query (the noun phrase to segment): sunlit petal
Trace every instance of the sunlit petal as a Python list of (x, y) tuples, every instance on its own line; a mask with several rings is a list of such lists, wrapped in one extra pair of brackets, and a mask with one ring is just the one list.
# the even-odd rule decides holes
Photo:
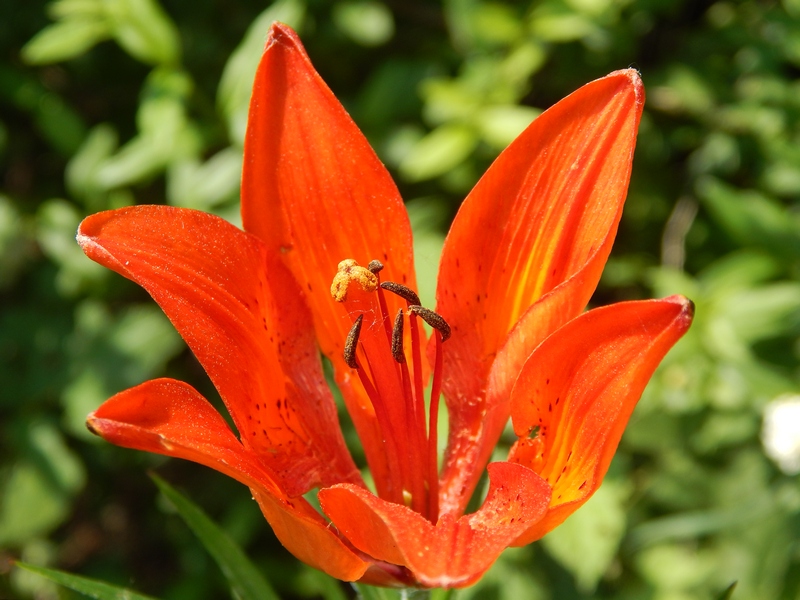
[(668, 351), (691, 325), (694, 308), (691, 302), (679, 295), (664, 299), (621, 303), (593, 310), (568, 323), (543, 342), (526, 362), (512, 391), (511, 408), (514, 431), (521, 438), (512, 450), (509, 460), (525, 464), (543, 477), (553, 488), (553, 496), (547, 516), (524, 534), (517, 543), (524, 544), (537, 539), (559, 524), (586, 501), (599, 486), (606, 472), (632, 412), (653, 372)]
[[(443, 506), (458, 513), (464, 507), (508, 415), (507, 394), (523, 361), (543, 338), (583, 310), (595, 288), (612, 244), (626, 195), (638, 125), (644, 98), (638, 73), (631, 69), (615, 73), (586, 85), (545, 112), (499, 156), (462, 205), (446, 241), (442, 257), (437, 294), (437, 309), (453, 327), (454, 335), (445, 350), (445, 368), (448, 374), (444, 389), (450, 413), (451, 434), (443, 479), (444, 491)], [(498, 352), (507, 354), (492, 383), (495, 396), (487, 401), (485, 394), (491, 367)], [(500, 408), (489, 420), (484, 417), (488, 408)]]
[(319, 495), (322, 507), (343, 534), (358, 548), (374, 558), (407, 566), (421, 583), (430, 587), (463, 587), (477, 580), (509, 544), (544, 515), (550, 500), (550, 487), (530, 469), (508, 463), (489, 464), (490, 486), (485, 502), (477, 512), (457, 519), (450, 515), (443, 516), (435, 526), (419, 514), (404, 506), (385, 501), (356, 486), (342, 485), (322, 490)]
[(240, 443), (216, 410), (189, 385), (174, 380), (161, 379), (148, 382), (114, 396), (89, 417), (88, 424), (93, 431), (108, 441), (126, 447), (191, 460), (215, 469), (249, 486), (280, 541), (296, 556), (335, 577), (346, 580), (357, 580), (364, 574), (369, 564), (358, 557), (329, 529), (328, 524), (303, 498), (289, 498), (281, 488), (275, 476), (263, 463), (257, 454)]
[(321, 371), (310, 317), (291, 275), (281, 263), (270, 260), (260, 240), (207, 213), (161, 206), (140, 206), (99, 213), (83, 220), (77, 239), (89, 257), (142, 285), (158, 302), (207, 371), (228, 408), (245, 446), (254, 450), (282, 478), (284, 487), (296, 496), (317, 485), (360, 478), (341, 437), (336, 408)]

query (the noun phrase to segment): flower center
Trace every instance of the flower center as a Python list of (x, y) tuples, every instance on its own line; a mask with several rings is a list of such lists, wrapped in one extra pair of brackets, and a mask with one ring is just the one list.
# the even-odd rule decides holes
[[(437, 429), (442, 367), (442, 342), (450, 337), (450, 327), (440, 315), (422, 306), (415, 291), (401, 284), (389, 281), (381, 282), (380, 275), (383, 265), (375, 259), (364, 268), (350, 258), (339, 263), (331, 288), (331, 294), (334, 300), (343, 304), (353, 323), (345, 344), (344, 357), (347, 365), (355, 370), (374, 409), (388, 466), (388, 481), (375, 481), (378, 494), (387, 500), (408, 506), (434, 523), (438, 518), (438, 494), (439, 486)], [(427, 375), (422, 353), (424, 334), (420, 318), (433, 328), (435, 350), (432, 388), (427, 419), (424, 392)], [(388, 311), (385, 292), (391, 292), (406, 301), (406, 310), (400, 309), (392, 322)]]

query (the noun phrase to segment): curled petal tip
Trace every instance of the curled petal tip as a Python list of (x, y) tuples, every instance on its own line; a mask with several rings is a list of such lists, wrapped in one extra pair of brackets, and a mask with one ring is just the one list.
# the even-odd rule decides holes
[(269, 49), (274, 43), (280, 43), (297, 47), (301, 44), (295, 31), (287, 25), (279, 21), (274, 21), (270, 27), (267, 38), (265, 49)]
[(85, 425), (90, 432), (95, 435), (102, 437), (100, 431), (95, 425), (96, 418), (94, 413), (91, 413), (87, 418)]
[(623, 85), (632, 87), (636, 103), (641, 106), (644, 102), (645, 96), (645, 92), (640, 72), (634, 68), (629, 68), (612, 72), (603, 79), (615, 78), (619, 78), (623, 84)]
[(79, 245), (83, 248), (86, 244), (90, 243), (93, 231), (97, 228), (92, 225), (96, 222), (97, 215), (103, 213), (97, 213), (97, 214), (88, 216), (81, 221), (76, 232), (76, 239)]
[(695, 314), (696, 307), (694, 302), (685, 296), (677, 294), (666, 298), (662, 301), (673, 303), (680, 306), (681, 310), (681, 316), (686, 319), (687, 323), (691, 322)]
[(638, 69), (630, 67), (631, 68), (623, 69), (611, 73), (610, 76), (617, 75), (622, 75), (626, 77), (630, 80), (633, 85), (638, 86), (642, 84), (641, 77), (641, 73)]
[(678, 300), (682, 303), (684, 308), (684, 312), (689, 318), (693, 318), (696, 310), (695, 304), (692, 300), (685, 297), (681, 295), (677, 296)]

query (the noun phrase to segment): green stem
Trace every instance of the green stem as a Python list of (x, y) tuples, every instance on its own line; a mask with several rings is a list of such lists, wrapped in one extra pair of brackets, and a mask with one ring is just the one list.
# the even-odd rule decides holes
[(354, 583), (352, 584), (358, 595), (358, 600), (448, 600), (451, 596), (451, 591), (408, 588), (397, 589), (391, 588), (383, 588)]

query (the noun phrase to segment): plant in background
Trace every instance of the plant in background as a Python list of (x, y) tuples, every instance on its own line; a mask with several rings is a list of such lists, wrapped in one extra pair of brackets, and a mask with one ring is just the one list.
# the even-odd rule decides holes
[[(161, 306), (210, 375), (240, 433), (238, 439), (213, 407), (189, 385), (168, 378), (151, 381), (114, 396), (88, 418), (89, 429), (115, 444), (197, 461), (247, 484), (279, 539), (295, 556), (339, 579), (391, 586), (459, 587), (474, 583), (509, 545), (523, 545), (541, 537), (587, 501), (601, 483), (631, 412), (658, 363), (690, 325), (694, 307), (684, 298), (622, 303), (581, 314), (593, 292), (610, 251), (627, 190), (644, 91), (636, 71), (619, 71), (587, 85), (542, 114), (495, 162), (464, 203), (444, 244), (435, 312), (421, 306), (416, 292), (409, 222), (394, 184), (360, 132), (312, 67), (295, 33), (285, 25), (273, 25), (256, 78), (245, 141), (242, 210), (245, 232), (210, 214), (170, 207), (142, 206), (98, 213), (81, 223), (77, 239), (89, 257), (142, 285)], [(333, 363), (336, 379), (363, 446), (376, 489), (370, 492), (346, 449), (316, 346)], [(490, 463), (488, 495), (474, 514), (463, 513), (510, 415), (518, 438), (506, 462)], [(439, 391), (448, 401), (449, 439), (440, 475), (437, 444)], [(303, 495), (317, 487), (320, 505), (335, 527), (315, 511)], [(426, 358), (421, 320), (433, 328)], [(429, 374), (432, 380), (427, 422), (424, 390)]]
[[(86, 214), (138, 203), (167, 204), (209, 211), (240, 225), (238, 197), (248, 101), (265, 33), (276, 18), (304, 33), (310, 56), (399, 183), (413, 229), (418, 292), (425, 306), (435, 306), (435, 277), (445, 231), (464, 196), (495, 157), (540, 111), (582, 84), (627, 64), (639, 69), (649, 91), (637, 142), (634, 174), (614, 247), (591, 305), (681, 293), (697, 302), (699, 318), (652, 378), (626, 430), (603, 485), (582, 508), (538, 543), (506, 551), (476, 585), (449, 594), (458, 599), (622, 598), (633, 595), (708, 600), (739, 579), (735, 600), (794, 599), (800, 589), (798, 482), (771, 451), (769, 408), (798, 393), (800, 310), (797, 143), (800, 119), (796, 98), (800, 7), (797, 2), (616, 0), (446, 1), (280, 0), (266, 3), (163, 3), (156, 0), (56, 0), (45, 5), (12, 2), (0, 23), (0, 172), (0, 524), (0, 596), (54, 598), (58, 592), (39, 577), (2, 567), (8, 556), (124, 584), (126, 580), (169, 600), (218, 598), (230, 585), (241, 598), (274, 598), (251, 575), (261, 571), (284, 597), (339, 600), (350, 590), (284, 553), (241, 485), (210, 470), (100, 443), (84, 427), (85, 415), (114, 393), (151, 378), (170, 376), (190, 383), (219, 407), (215, 391), (163, 313), (135, 286), (86, 258), (74, 242), (75, 228)], [(243, 587), (228, 578), (239, 571), (228, 544), (206, 542), (207, 555), (171, 512), (178, 505), (165, 490), (159, 502), (143, 474), (154, 467), (198, 501), (255, 562)], [(343, 432), (357, 465), (366, 460), (334, 385)], [(491, 460), (504, 460), (517, 438), (508, 426)], [(467, 512), (476, 510), (483, 479)], [(210, 564), (220, 558), (223, 575)]]

